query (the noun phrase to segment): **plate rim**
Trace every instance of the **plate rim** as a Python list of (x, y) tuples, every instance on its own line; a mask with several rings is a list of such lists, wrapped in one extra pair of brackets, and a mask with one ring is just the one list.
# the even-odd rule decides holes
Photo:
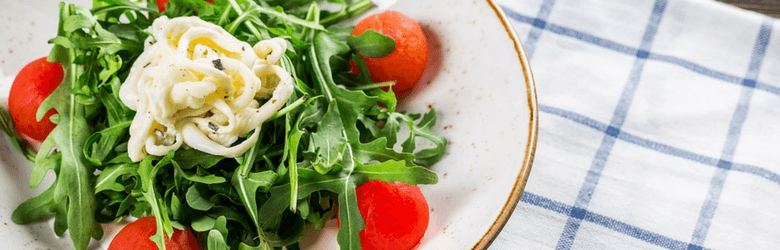
[(493, 0), (485, 0), (501, 23), (506, 33), (512, 41), (520, 63), (524, 77), (529, 111), (529, 127), (523, 161), (519, 174), (512, 190), (500, 213), (489, 229), (471, 249), (487, 249), (493, 242), (504, 227), (515, 209), (522, 195), (530, 174), (536, 150), (538, 131), (538, 108), (536, 88), (536, 84), (532, 73), (527, 55), (512, 24), (500, 6)]

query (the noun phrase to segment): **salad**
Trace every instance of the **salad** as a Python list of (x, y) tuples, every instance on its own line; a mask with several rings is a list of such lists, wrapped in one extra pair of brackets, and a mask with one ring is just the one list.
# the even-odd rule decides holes
[(128, 0), (94, 0), (91, 8), (61, 2), (58, 31), (49, 42), (55, 45), (48, 56), (28, 64), (14, 81), (9, 100), (9, 111), (0, 112), (0, 124), (11, 138), (11, 143), (34, 164), (29, 187), (38, 188), (47, 172), (55, 172), (55, 181), (42, 193), (16, 207), (11, 220), (20, 225), (54, 218), (54, 233), (61, 237), (67, 231), (76, 249), (86, 249), (92, 239), (103, 239), (102, 223), (116, 223), (128, 217), (141, 218), (122, 229), (108, 249), (138, 249), (140, 245), (166, 249), (298, 249), (307, 223), (320, 230), (331, 219), (339, 220), (337, 241), (342, 249), (412, 249), (419, 241), (428, 225), (428, 206), (416, 185), (437, 183), (437, 175), (425, 167), (436, 163), (444, 153), (447, 139), (430, 131), (436, 121), (436, 110), (420, 115), (396, 111), (397, 94), (411, 90), (421, 76), (427, 61), (427, 44), (418, 24), (401, 13), (389, 11), (361, 20), (356, 27), (341, 24), (373, 7), (369, 0), (185, 0), (136, 2)]

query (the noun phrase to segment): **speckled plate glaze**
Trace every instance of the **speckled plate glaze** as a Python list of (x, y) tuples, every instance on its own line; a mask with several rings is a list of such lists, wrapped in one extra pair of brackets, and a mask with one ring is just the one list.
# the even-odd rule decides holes
[[(423, 112), (435, 107), (440, 117), (434, 130), (450, 140), (445, 157), (431, 168), (439, 174), (439, 184), (421, 187), (431, 207), (431, 220), (426, 234), (417, 249), (433, 250), (470, 249), (486, 249), (504, 225), (519, 200), (529, 174), (536, 145), (538, 117), (534, 80), (524, 51), (509, 21), (496, 3), (491, 0), (452, 0), (444, 2), (435, 0), (401, 0), (390, 8), (407, 14), (422, 25), (429, 42), (431, 62), (420, 85), (401, 105), (400, 109), (412, 112)], [(49, 0), (6, 0), (0, 6), (0, 87), (1, 99), (5, 99), (13, 75), (29, 61), (46, 55), (51, 47), (45, 42), (56, 33), (57, 3)], [(51, 221), (25, 226), (14, 225), (10, 217), (13, 209), (25, 200), (43, 191), (43, 188), (29, 190), (28, 183), (31, 165), (7, 143), (7, 137), (3, 135), (0, 141), (0, 213), (0, 237), (3, 249), (72, 249), (69, 237), (57, 238), (53, 233)], [(335, 239), (336, 229), (334, 222), (323, 230), (309, 233), (302, 242), (303, 249), (338, 249)], [(111, 239), (122, 225), (104, 225), (106, 236), (102, 242), (93, 242), (89, 249), (106, 249)], [(89, 5), (90, 0), (70, 0), (76, 4)]]

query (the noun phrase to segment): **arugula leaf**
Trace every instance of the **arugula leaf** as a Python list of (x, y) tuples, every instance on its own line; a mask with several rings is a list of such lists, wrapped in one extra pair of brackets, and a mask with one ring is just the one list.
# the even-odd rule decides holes
[(226, 238), (228, 237), (227, 222), (227, 218), (224, 216), (219, 216), (215, 221), (214, 225), (214, 229), (220, 232), (220, 234), (224, 236)]
[(192, 185), (194, 186), (190, 186), (186, 194), (186, 198), (188, 205), (194, 209), (202, 211), (206, 211), (212, 208), (215, 204), (208, 199), (204, 197), (205, 194), (198, 190), (197, 185)]
[[(324, 25), (327, 26), (338, 23), (358, 15), (373, 7), (373, 2), (369, 0), (361, 0), (353, 2), (344, 8), (335, 13), (331, 14), (320, 22)], [(339, 0), (338, 2), (344, 3), (344, 0)]]
[(173, 160), (176, 161), (180, 168), (186, 170), (199, 166), (205, 169), (211, 168), (225, 158), (222, 156), (206, 154), (197, 150), (191, 149), (181, 149), (176, 151), (175, 155)]
[[(389, 87), (395, 84), (395, 81), (380, 83), (376, 83), (372, 80), (369, 69), (364, 59), (356, 54), (354, 54), (351, 58), (359, 72), (359, 73), (352, 81), (354, 86), (350, 89), (356, 90), (360, 89), (365, 90), (366, 94), (378, 98), (378, 101), (386, 106), (388, 111), (395, 111), (397, 104), (397, 99), (391, 88), (388, 88), (388, 91), (383, 91), (378, 88)], [(342, 74), (338, 77), (345, 78), (344, 74)]]
[(310, 210), (306, 219), (315, 225), (315, 229), (322, 229), (327, 221), (335, 217), (335, 213), (334, 209), (335, 205), (330, 192), (324, 191), (317, 191), (319, 192), (312, 193), (308, 199)]
[(377, 58), (385, 57), (394, 51), (396, 46), (395, 40), (393, 38), (380, 33), (372, 29), (369, 29), (357, 36), (350, 36), (348, 39), (348, 45), (361, 55), (368, 57)]
[(121, 11), (128, 10), (132, 10), (146, 12), (157, 12), (156, 8), (151, 8), (157, 5), (151, 5), (156, 3), (151, 1), (149, 1), (150, 7), (145, 8), (139, 5), (132, 1), (128, 0), (94, 0), (93, 4), (95, 8), (92, 11), (93, 14), (97, 15), (101, 13), (106, 12), (121, 10)]
[(434, 109), (425, 114), (422, 119), (417, 125), (413, 126), (410, 136), (406, 143), (403, 146), (405, 152), (411, 152), (415, 149), (415, 145), (413, 145), (412, 138), (418, 138), (418, 137), (427, 139), (432, 142), (435, 146), (434, 148), (429, 148), (421, 150), (415, 153), (416, 158), (415, 163), (422, 165), (431, 165), (439, 160), (444, 153), (445, 148), (447, 144), (447, 139), (440, 135), (434, 133), (430, 131), (436, 121), (436, 114)]
[[(83, 131), (89, 131), (86, 121), (81, 117), (71, 117), (66, 113), (59, 113), (67, 122), (61, 122), (48, 137), (56, 140), (62, 152), (62, 161), (57, 186), (54, 194), (56, 202), (67, 202), (68, 228), (72, 240), (77, 248), (83, 248), (87, 246), (93, 231), (98, 227), (94, 217), (95, 202), (93, 187), (89, 181), (95, 168), (90, 165), (83, 155), (81, 149), (86, 138)], [(70, 106), (73, 111), (78, 107)]]
[(330, 63), (330, 58), (347, 51), (349, 47), (342, 42), (336, 41), (324, 33), (317, 33), (310, 51), (313, 58), (312, 62), (320, 91), (324, 92), (330, 103), (329, 111), (335, 107), (340, 113), (341, 124), (340, 129), (341, 137), (348, 142), (344, 153), (341, 172), (342, 178), (336, 184), (334, 192), (339, 194), (340, 217), (342, 224), (347, 225), (340, 228), (337, 239), (342, 249), (360, 249), (358, 232), (365, 226), (358, 210), (355, 192), (356, 185), (350, 177), (355, 166), (352, 144), (359, 142), (359, 132), (356, 127), (357, 116), (361, 110), (365, 110), (376, 102), (366, 101), (372, 99), (361, 92), (350, 91), (340, 88), (333, 82)]
[(173, 193), (171, 197), (171, 203), (170, 208), (171, 214), (174, 219), (174, 220), (178, 220), (182, 219), (182, 215), (183, 207), (181, 201), (175, 193)]
[[(396, 113), (388, 113), (389, 117), (382, 132), (388, 139), (388, 146), (394, 145), (396, 136), (400, 130), (401, 122), (405, 123), (408, 127), (410, 131), (408, 138), (402, 144), (403, 152), (408, 153), (414, 153), (415, 157), (414, 162), (420, 165), (431, 165), (439, 160), (443, 156), (445, 148), (448, 142), (446, 138), (430, 131), (436, 121), (436, 114), (434, 109), (425, 114), (419, 123), (415, 124), (413, 116)], [(416, 142), (417, 138), (423, 138), (428, 140), (435, 145), (433, 147), (420, 150), (416, 152)]]
[(312, 23), (294, 16), (285, 14), (282, 9), (270, 9), (255, 5), (251, 1), (250, 4), (249, 11), (255, 10), (260, 13), (268, 15), (279, 19), (285, 22), (293, 24), (315, 30), (325, 31), (325, 28), (321, 25), (317, 23)]
[[(289, 135), (285, 144), (285, 150), (287, 154), (283, 156), (289, 156), (289, 176), (291, 187), (290, 209), (294, 212), (297, 210), (297, 204), (298, 196), (297, 198), (298, 165), (297, 161), (298, 159), (297, 155), (299, 144), (304, 133), (304, 131), (300, 129), (300, 118), (293, 126), (291, 120), (293, 116), (289, 114), (286, 116), (285, 129), (287, 134)], [(301, 117), (304, 116), (302, 112)]]
[(89, 162), (96, 166), (104, 165), (101, 163), (109, 154), (113, 152), (113, 148), (119, 143), (126, 133), (132, 121), (126, 121), (94, 133), (88, 137), (84, 143), (83, 152), (84, 155)]
[(368, 143), (357, 143), (354, 148), (356, 160), (361, 163), (366, 164), (372, 161), (400, 160), (405, 161), (407, 165), (412, 166), (415, 158), (414, 154), (399, 152), (387, 147), (387, 137), (380, 137)]
[(407, 166), (405, 162), (399, 161), (389, 160), (378, 164), (370, 165), (365, 165), (358, 163), (353, 173), (355, 175), (365, 179), (363, 181), (379, 180), (389, 182), (400, 181), (411, 185), (432, 184), (436, 184), (438, 181), (438, 177), (435, 173), (428, 169), (416, 166)]
[(311, 143), (317, 158), (312, 163), (317, 171), (321, 174), (329, 173), (335, 164), (342, 161), (342, 156), (347, 148), (347, 141), (342, 135), (344, 128), (338, 109), (335, 103), (331, 103), (321, 121), (317, 127), (317, 132), (311, 134)]
[[(250, 172), (251, 168), (254, 164), (260, 150), (260, 144), (258, 143), (248, 151), (244, 155), (241, 160), (241, 164), (234, 175), (231, 181), (232, 186), (237, 190), (242, 203), (252, 219), (258, 235), (263, 236), (263, 229), (260, 224), (258, 214), (256, 195), (259, 189), (264, 192), (269, 189), (277, 178), (277, 174), (270, 170), (262, 172)], [(260, 238), (260, 245), (266, 245), (264, 238)]]
[(175, 160), (173, 159), (172, 164), (177, 172), (185, 179), (196, 183), (209, 184), (217, 184), (226, 182), (226, 179), (220, 176), (214, 174), (206, 175), (199, 175), (196, 173), (189, 172), (185, 172)]
[[(108, 123), (107, 124), (108, 127), (117, 126), (128, 121), (132, 121), (134, 112), (122, 104), (118, 96), (119, 88), (121, 84), (120, 80), (114, 76), (110, 82), (110, 86), (104, 86), (99, 88), (96, 94), (97, 94), (98, 99), (104, 106)], [(112, 149), (115, 145), (110, 146)]]
[(9, 141), (13, 147), (22, 152), (25, 157), (30, 161), (34, 161), (36, 152), (30, 147), (22, 137), (17, 134), (9, 111), (1, 107), (0, 108), (0, 128), (9, 136)]
[(229, 248), (227, 244), (224, 239), (224, 236), (218, 230), (214, 229), (209, 231), (207, 241), (207, 249), (212, 250), (228, 250)]
[(266, 245), (254, 246), (247, 245), (246, 243), (241, 242), (238, 249), (241, 250), (271, 250), (275, 248)]
[(123, 176), (128, 175), (135, 175), (138, 170), (138, 164), (117, 164), (108, 167), (102, 171), (98, 177), (95, 182), (95, 194), (106, 190), (110, 190), (119, 192), (124, 190), (125, 186), (119, 183), (117, 183), (117, 179)]
[(191, 225), (192, 229), (197, 232), (206, 232), (214, 228), (214, 225), (216, 220), (215, 219), (210, 217), (211, 216), (201, 216), (201, 217), (194, 220), (192, 220)]
[(349, 181), (341, 188), (342, 192), (339, 196), (339, 218), (343, 226), (339, 230), (337, 234), (337, 239), (342, 250), (343, 249), (361, 249), (361, 245), (359, 236), (359, 232), (365, 227), (363, 220), (357, 205), (357, 197), (355, 188), (358, 186), (353, 182)]
[[(148, 155), (142, 160), (139, 166), (138, 173), (141, 183), (139, 192), (142, 192), (143, 198), (151, 207), (152, 212), (155, 217), (157, 232), (149, 238), (161, 249), (164, 249), (164, 238), (172, 236), (173, 230), (168, 215), (165, 211), (164, 203), (155, 188), (156, 183), (155, 181), (159, 170), (170, 163), (174, 155), (173, 151), (172, 151), (162, 158), (156, 156)], [(151, 165), (154, 160), (157, 160), (157, 164)]]
[(13, 211), (11, 219), (14, 223), (21, 224), (28, 224), (44, 220), (56, 214), (59, 205), (54, 200), (54, 190), (56, 187), (56, 183), (55, 183), (39, 195), (29, 199), (22, 203)]
[[(53, 93), (41, 103), (36, 118), (41, 119), (47, 111), (53, 108), (57, 110), (60, 121), (44, 142), (36, 159), (43, 159), (51, 157), (50, 152), (57, 150), (61, 152), (61, 161), (53, 196), (54, 202), (66, 204), (64, 209), (58, 209), (66, 214), (67, 227), (75, 247), (81, 249), (86, 248), (92, 235), (98, 235), (95, 230), (99, 227), (94, 216), (96, 206), (93, 188), (90, 182), (94, 168), (84, 156), (82, 150), (91, 129), (84, 116), (85, 109), (83, 105), (75, 101), (76, 97), (70, 93), (70, 88), (77, 88), (82, 84), (77, 77), (84, 70), (70, 63), (75, 59), (76, 51), (69, 49), (64, 49), (59, 45), (55, 45), (54, 51), (61, 50), (65, 52), (55, 58), (63, 67), (65, 73), (63, 81)], [(68, 17), (84, 12), (83, 8), (62, 3), (60, 7), (61, 19), (66, 21)], [(58, 34), (67, 35), (64, 22), (61, 20)]]
[[(298, 197), (307, 197), (313, 193), (321, 190), (325, 190), (333, 192), (337, 192), (345, 179), (344, 177), (339, 178), (338, 174), (331, 173), (327, 175), (322, 175), (311, 169), (305, 169), (303, 168), (298, 170)], [(289, 182), (288, 184), (278, 185), (273, 187), (269, 190), (270, 194), (270, 198), (261, 206), (258, 212), (260, 224), (264, 224), (270, 221), (276, 214), (280, 214), (289, 206), (290, 192)]]
[(59, 171), (62, 161), (62, 154), (57, 152), (60, 151), (55, 147), (54, 140), (44, 140), (40, 148), (42, 149), (49, 148), (50, 154), (42, 153), (37, 153), (35, 160), (35, 164), (32, 170), (29, 183), (31, 189), (33, 189), (38, 187), (45, 177), (46, 173), (50, 170), (54, 170), (55, 173), (59, 173)]

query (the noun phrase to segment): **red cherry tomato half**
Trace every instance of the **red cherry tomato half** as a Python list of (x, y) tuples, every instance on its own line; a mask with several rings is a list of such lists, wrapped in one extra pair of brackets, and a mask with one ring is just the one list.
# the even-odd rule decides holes
[[(152, 249), (157, 249), (155, 243), (149, 239), (157, 230), (155, 222), (155, 217), (143, 217), (125, 226), (114, 238), (108, 248), (108, 250), (129, 250)], [(175, 228), (171, 238), (165, 240), (166, 249), (171, 250), (200, 250), (196, 239), (188, 229), (180, 230)]]
[(59, 63), (47, 62), (46, 56), (33, 61), (26, 65), (18, 74), (14, 80), (10, 90), (8, 104), (9, 111), (14, 122), (17, 133), (28, 139), (32, 143), (41, 143), (56, 126), (56, 125), (50, 121), (50, 116), (57, 112), (53, 109), (46, 113), (45, 117), (41, 121), (37, 121), (36, 116), (37, 111), (40, 105), (57, 87), (62, 82), (64, 73), (63, 69)]
[(408, 250), (416, 246), (424, 235), (429, 222), (429, 206), (419, 187), (399, 182), (390, 183), (376, 180), (367, 182), (356, 189), (359, 209), (365, 222), (365, 227), (360, 233), (361, 245), (364, 250)]
[(396, 81), (396, 85), (392, 87), (397, 96), (402, 96), (416, 85), (424, 73), (428, 59), (428, 48), (427, 41), (420, 25), (414, 20), (399, 12), (389, 10), (384, 12), (367, 17), (359, 22), (351, 34), (353, 36), (357, 36), (369, 29), (374, 30), (384, 35), (391, 37), (395, 40), (396, 46), (395, 50), (385, 57), (379, 58), (362, 57), (366, 62), (374, 82)]

